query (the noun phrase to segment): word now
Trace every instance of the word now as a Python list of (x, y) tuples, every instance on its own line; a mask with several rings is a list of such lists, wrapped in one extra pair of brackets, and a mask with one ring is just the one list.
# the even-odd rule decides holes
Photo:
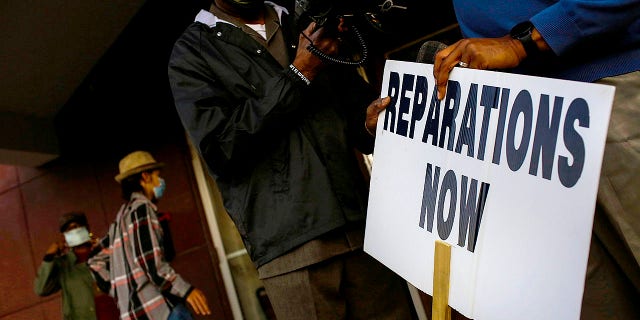
[[(425, 228), (425, 221), (427, 231), (432, 232), (434, 219), (437, 215), (437, 226), (438, 236), (443, 240), (447, 240), (450, 236), (456, 215), (459, 214), (458, 225), (458, 246), (464, 247), (468, 235), (467, 251), (474, 252), (486, 201), (488, 196), (490, 184), (482, 182), (478, 191), (478, 182), (475, 178), (470, 180), (467, 176), (462, 175), (459, 181), (456, 174), (453, 170), (448, 170), (440, 180), (440, 167), (427, 164), (419, 223), (420, 228)], [(448, 197), (448, 211), (446, 218), (444, 211)]]

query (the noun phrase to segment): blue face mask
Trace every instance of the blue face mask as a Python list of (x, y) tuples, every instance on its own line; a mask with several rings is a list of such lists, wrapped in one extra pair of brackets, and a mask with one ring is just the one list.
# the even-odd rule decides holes
[(158, 178), (160, 183), (160, 185), (153, 188), (154, 195), (156, 199), (160, 199), (163, 195), (166, 188), (166, 184), (164, 179), (162, 178)]

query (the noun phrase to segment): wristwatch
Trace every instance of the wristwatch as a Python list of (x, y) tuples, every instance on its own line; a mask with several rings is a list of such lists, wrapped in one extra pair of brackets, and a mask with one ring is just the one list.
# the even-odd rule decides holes
[(514, 39), (519, 40), (522, 44), (528, 57), (537, 54), (539, 50), (535, 42), (532, 38), (532, 33), (535, 26), (529, 21), (524, 21), (514, 26), (510, 31), (510, 36)]

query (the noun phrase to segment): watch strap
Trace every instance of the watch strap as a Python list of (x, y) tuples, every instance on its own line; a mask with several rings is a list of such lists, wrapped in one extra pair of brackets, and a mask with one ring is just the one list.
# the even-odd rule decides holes
[(529, 21), (525, 21), (518, 24), (511, 29), (510, 34), (511, 37), (521, 42), (528, 56), (533, 56), (539, 52), (537, 45), (533, 39), (532, 36), (533, 29), (535, 28), (533, 24)]

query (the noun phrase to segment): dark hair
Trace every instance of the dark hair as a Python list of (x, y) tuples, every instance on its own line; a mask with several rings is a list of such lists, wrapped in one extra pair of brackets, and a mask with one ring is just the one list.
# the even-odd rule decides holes
[(142, 178), (142, 172), (128, 177), (122, 180), (121, 183), (122, 196), (124, 200), (129, 201), (132, 193), (137, 192), (143, 191), (142, 185), (139, 183)]
[(62, 215), (59, 220), (59, 226), (60, 232), (64, 232), (69, 225), (70, 224), (74, 222), (80, 225), (88, 228), (88, 221), (84, 212), (76, 211), (72, 211), (74, 212), (69, 212)]

